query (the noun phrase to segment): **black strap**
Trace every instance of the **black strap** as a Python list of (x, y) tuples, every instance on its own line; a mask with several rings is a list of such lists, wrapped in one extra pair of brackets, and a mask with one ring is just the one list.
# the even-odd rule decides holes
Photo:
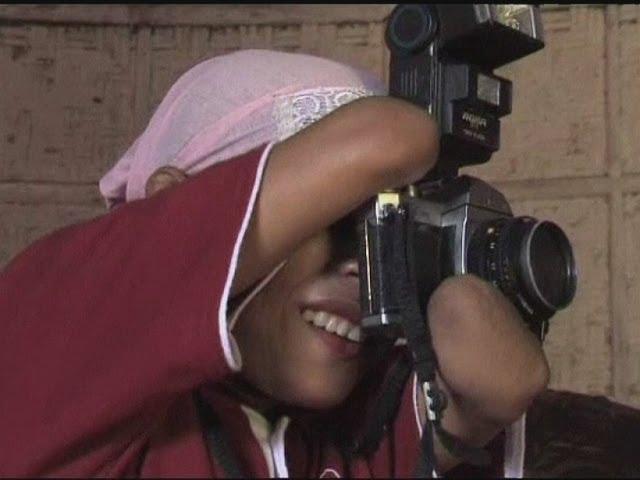
[[(427, 323), (421, 314), (417, 298), (417, 290), (408, 272), (406, 245), (406, 231), (405, 212), (398, 210), (392, 213), (394, 261), (392, 267), (393, 285), (395, 285), (398, 303), (402, 308), (401, 321), (407, 344), (413, 356), (413, 361), (420, 386), (426, 382), (435, 383), (436, 359), (431, 343), (430, 334)], [(437, 470), (433, 440), (432, 423), (427, 419), (423, 428), (420, 459), (416, 473), (418, 477), (432, 477), (432, 472)]]
[(435, 424), (435, 430), (442, 445), (446, 449), (454, 456), (458, 458), (464, 459), (469, 463), (475, 466), (482, 467), (487, 467), (491, 461), (491, 456), (485, 449), (473, 447), (467, 444), (459, 438), (443, 429), (440, 422)]
[(412, 366), (412, 362), (408, 355), (402, 355), (386, 376), (385, 382), (381, 389), (382, 393), (377, 399), (370, 415), (366, 430), (364, 434), (353, 447), (353, 453), (367, 456), (373, 454), (378, 448), (388, 425), (392, 424), (397, 414), (402, 396), (402, 392), (409, 376), (413, 370)]
[(436, 385), (437, 360), (428, 324), (427, 312), (421, 312), (415, 280), (409, 273), (407, 250), (406, 212), (398, 210), (393, 215), (394, 232), (393, 237), (393, 248), (395, 255), (392, 272), (398, 302), (402, 307), (401, 320), (408, 346), (413, 356), (414, 366), (420, 385), (428, 384), (430, 387), (426, 401), (432, 405), (428, 409), (434, 411), (435, 417), (432, 422), (427, 418), (423, 430), (420, 461), (415, 474), (419, 478), (430, 477), (437, 468), (433, 438), (434, 430), (440, 439), (443, 446), (456, 456), (476, 465), (485, 465), (489, 463), (489, 454), (485, 450), (470, 446), (457, 437), (443, 429), (441, 425), (442, 412), (446, 406), (446, 398)]
[(228, 437), (225, 433), (222, 425), (217, 416), (207, 401), (203, 398), (199, 392), (195, 392), (194, 397), (200, 419), (203, 426), (205, 439), (209, 453), (212, 462), (217, 462), (222, 468), (226, 478), (247, 478), (242, 472), (240, 465), (228, 441)]

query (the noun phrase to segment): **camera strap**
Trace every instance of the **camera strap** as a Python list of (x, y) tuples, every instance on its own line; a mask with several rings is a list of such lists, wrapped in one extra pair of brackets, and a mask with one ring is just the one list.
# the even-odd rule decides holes
[(398, 302), (402, 309), (400, 316), (407, 343), (412, 355), (414, 367), (423, 392), (427, 408), (427, 419), (423, 428), (420, 460), (417, 467), (416, 476), (422, 478), (426, 476), (437, 477), (437, 468), (434, 447), (434, 432), (437, 434), (443, 446), (455, 456), (475, 465), (486, 466), (490, 459), (488, 453), (483, 449), (470, 446), (454, 435), (444, 430), (441, 424), (442, 414), (446, 406), (446, 397), (436, 383), (437, 358), (433, 346), (426, 313), (422, 314), (418, 301), (417, 290), (414, 279), (409, 275), (408, 262), (410, 247), (407, 242), (407, 229), (411, 222), (406, 222), (407, 212), (403, 209), (398, 209), (391, 213), (393, 228), (393, 244), (394, 258), (392, 272)]
[[(404, 388), (413, 370), (412, 360), (407, 351), (403, 350), (396, 362), (390, 369), (385, 378), (374, 404), (365, 428), (364, 433), (360, 438), (348, 439), (348, 445), (345, 449), (349, 458), (355, 454), (369, 456), (377, 450), (383, 437), (388, 430), (389, 425), (393, 424), (398, 412)], [(390, 354), (392, 346), (387, 349), (386, 353)]]

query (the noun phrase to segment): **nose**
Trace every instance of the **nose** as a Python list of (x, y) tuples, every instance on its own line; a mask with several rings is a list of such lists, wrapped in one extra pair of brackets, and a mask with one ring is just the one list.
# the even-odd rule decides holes
[(338, 266), (338, 271), (341, 275), (350, 276), (358, 276), (359, 272), (357, 259), (349, 259), (341, 262)]

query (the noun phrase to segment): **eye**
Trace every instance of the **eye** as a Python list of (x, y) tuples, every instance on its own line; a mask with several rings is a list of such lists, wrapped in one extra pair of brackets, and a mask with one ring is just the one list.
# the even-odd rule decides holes
[(358, 253), (358, 240), (356, 216), (354, 214), (350, 214), (332, 225), (330, 229), (330, 233), (332, 253), (332, 262), (341, 262), (347, 259), (356, 258)]

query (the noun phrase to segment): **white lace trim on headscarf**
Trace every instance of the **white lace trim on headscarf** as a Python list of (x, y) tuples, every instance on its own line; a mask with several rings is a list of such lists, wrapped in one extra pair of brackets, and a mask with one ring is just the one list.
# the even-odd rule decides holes
[(297, 92), (293, 94), (280, 96), (274, 102), (273, 115), (277, 125), (277, 140), (281, 141), (286, 139), (327, 115), (339, 107), (358, 99), (370, 96), (374, 96), (378, 93), (368, 89), (352, 87), (333, 87), (331, 88), (316, 88)]

